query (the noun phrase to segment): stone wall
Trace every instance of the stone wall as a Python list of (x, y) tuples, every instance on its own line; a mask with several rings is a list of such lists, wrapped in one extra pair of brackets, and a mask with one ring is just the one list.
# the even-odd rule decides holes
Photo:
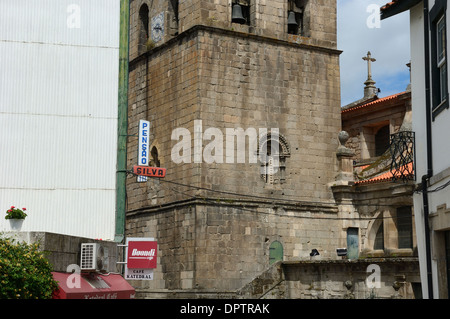
[(201, 25), (230, 30), (288, 41), (335, 49), (337, 45), (337, 8), (336, 1), (324, 0), (303, 0), (297, 1), (304, 10), (304, 35), (294, 35), (288, 34), (287, 22), (289, 6), (287, 0), (250, 0), (250, 20), (249, 25), (232, 23), (232, 0), (190, 0), (178, 1), (172, 0), (168, 1), (154, 0), (130, 0), (130, 60), (134, 59), (143, 52), (139, 48), (139, 38), (142, 33), (139, 15), (139, 11), (144, 4), (148, 7), (149, 35), (151, 37), (152, 20), (156, 15), (164, 14), (163, 38), (153, 45), (158, 46), (162, 45), (182, 33), (196, 26)]
[[(150, 56), (131, 62), (130, 71), (128, 168), (137, 163), (137, 138), (139, 118), (151, 121), (151, 145), (157, 147), (161, 166), (167, 168), (166, 179), (215, 190), (244, 194), (252, 193), (259, 196), (271, 196), (328, 202), (332, 201), (332, 194), (326, 183), (333, 180), (338, 171), (334, 154), (337, 148), (337, 135), (340, 129), (338, 52), (245, 36), (228, 31), (199, 27), (157, 49)], [(228, 164), (225, 149), (227, 129), (277, 129), (286, 140), (290, 154), (286, 160), (285, 185), (268, 186), (260, 177), (261, 163), (251, 163), (247, 155), (244, 163), (237, 163), (236, 155)], [(128, 178), (128, 210), (185, 198), (161, 186), (164, 181), (136, 184), (135, 179)], [(222, 133), (223, 162), (205, 163), (204, 155), (199, 163), (194, 163), (194, 120), (202, 121), (201, 133), (211, 127), (218, 129)], [(188, 129), (192, 152), (185, 163), (173, 163), (172, 148), (182, 139), (177, 136), (172, 141), (172, 133), (177, 128)], [(211, 142), (204, 139), (202, 151)], [(248, 142), (244, 152), (249, 150)], [(189, 196), (194, 194), (187, 189)]]
[(178, 203), (178, 208), (173, 204), (169, 206), (128, 215), (127, 234), (132, 237), (155, 237), (158, 241), (158, 258), (153, 281), (133, 281), (133, 286), (142, 293), (184, 290), (197, 293), (230, 293), (242, 287), (270, 267), (269, 253), (271, 243), (276, 240), (282, 243), (284, 252), (284, 260), (293, 261), (308, 258), (313, 247), (318, 249), (322, 257), (336, 258), (336, 249), (339, 244), (338, 231), (338, 221), (332, 219), (336, 212), (335, 208), (315, 206), (299, 206), (264, 203), (206, 201), (199, 199), (195, 201)]
[[(338, 56), (331, 52), (323, 52), (281, 43), (275, 43), (256, 38), (238, 37), (233, 33), (220, 33), (205, 31), (199, 34), (200, 66), (200, 78), (199, 97), (201, 107), (199, 117), (203, 122), (204, 128), (211, 127), (219, 128), (223, 132), (226, 139), (231, 138), (225, 134), (227, 128), (278, 129), (288, 143), (290, 155), (286, 160), (286, 184), (279, 186), (269, 187), (260, 179), (260, 164), (243, 163), (238, 165), (236, 156), (232, 164), (202, 165), (200, 173), (204, 187), (247, 194), (249, 192), (263, 196), (276, 194), (286, 198), (294, 198), (298, 200), (314, 199), (320, 201), (327, 201), (331, 199), (330, 193), (323, 181), (332, 180), (336, 172), (334, 157), (340, 125), (338, 102), (339, 98), (339, 81)], [(240, 183), (241, 179), (248, 182)]]
[[(385, 258), (387, 259), (366, 259), (351, 261), (344, 260), (338, 261), (311, 261), (284, 263), (283, 267), (286, 284), (286, 297), (292, 299), (411, 299), (421, 299), (418, 259)], [(378, 267), (376, 271), (380, 273), (375, 273), (374, 267)], [(379, 282), (379, 286), (374, 285)]]
[(109, 272), (121, 272), (123, 267), (116, 263), (123, 260), (123, 251), (118, 247), (118, 243), (110, 241), (97, 240), (86, 238), (46, 232), (19, 232), (16, 231), (12, 232), (5, 232), (0, 234), (3, 237), (13, 239), (20, 242), (33, 243), (39, 244), (39, 249), (46, 252), (49, 261), (53, 267), (53, 271), (62, 272), (66, 272), (69, 265), (80, 265), (81, 243), (99, 243), (105, 248), (105, 252), (108, 256), (107, 261), (107, 268)]
[(351, 260), (317, 260), (313, 257), (309, 260), (289, 262), (280, 262), (273, 265), (260, 275), (256, 277), (248, 284), (236, 291), (236, 298), (265, 299), (422, 299), (421, 295), (418, 258), (380, 258)]
[[(420, 281), (418, 273), (418, 258), (383, 258), (363, 259), (352, 261), (323, 259), (319, 256), (312, 258), (300, 253), (298, 258), (289, 258), (290, 261), (278, 262), (268, 265), (268, 239), (276, 238), (284, 243), (288, 250), (299, 246), (308, 234), (300, 221), (291, 225), (286, 217), (276, 218), (274, 214), (264, 214), (267, 218), (258, 221), (249, 214), (244, 214), (232, 223), (233, 209), (228, 208), (229, 214), (212, 214), (200, 227), (195, 227), (196, 209), (192, 208), (190, 214), (170, 213), (164, 214), (167, 220), (158, 225), (156, 218), (137, 221), (139, 225), (135, 230), (142, 230), (132, 235), (145, 235), (149, 229), (160, 235), (158, 254), (158, 267), (155, 271), (155, 281), (130, 281), (136, 288), (137, 298), (199, 298), (268, 299), (299, 298), (303, 299), (386, 298), (412, 299), (420, 297), (415, 290)], [(109, 271), (120, 272), (122, 267), (116, 263), (123, 260), (123, 252), (117, 243), (43, 232), (5, 232), (1, 236), (31, 243), (39, 243), (40, 249), (46, 251), (54, 271), (66, 272), (68, 265), (79, 264), (81, 243), (98, 242), (108, 249)], [(371, 273), (367, 267), (374, 264), (380, 266), (380, 287), (373, 289), (367, 286), (366, 280)], [(167, 263), (173, 256), (181, 254), (186, 248), (191, 254), (177, 263)], [(252, 264), (259, 259), (264, 259), (259, 274), (252, 269)], [(238, 244), (250, 239), (253, 243), (249, 247)], [(173, 285), (166, 288), (162, 278), (166, 278)], [(207, 212), (209, 207), (198, 207), (197, 211), (203, 211), (200, 215)], [(195, 240), (200, 243), (196, 250), (192, 245)], [(166, 276), (160, 271), (165, 268), (170, 270)], [(232, 259), (233, 263), (229, 264), (223, 259)], [(237, 272), (230, 271), (234, 263)], [(274, 226), (274, 220), (279, 221), (278, 226)], [(197, 250), (204, 251), (196, 255)], [(233, 284), (223, 284), (229, 281)], [(320, 231), (320, 224), (316, 231)]]
[(422, 299), (418, 258), (373, 258), (354, 260), (322, 260), (312, 257), (301, 261), (281, 262), (274, 263), (263, 272), (253, 278), (250, 282), (235, 290), (223, 291), (215, 289), (206, 290), (200, 289), (183, 290), (153, 289), (137, 289), (137, 298), (174, 298), (205, 299), (209, 298), (232, 299), (379, 299)]
[[(248, 26), (231, 23), (231, 1), (190, 0), (179, 2), (178, 35), (164, 38), (144, 54), (132, 48), (130, 54), (127, 167), (137, 164), (138, 122), (142, 119), (150, 121), (150, 149), (157, 149), (159, 165), (167, 169), (166, 177), (160, 180), (150, 179), (145, 183), (137, 183), (135, 175), (127, 178), (127, 214), (126, 235), (132, 237), (154, 237), (158, 242), (158, 267), (151, 282), (133, 282), (144, 296), (164, 295), (170, 292), (229, 294), (240, 288), (269, 267), (269, 245), (275, 240), (282, 243), (284, 260), (307, 258), (314, 247), (326, 258), (336, 258), (335, 249), (343, 245), (333, 194), (328, 184), (337, 174), (336, 152), (341, 125), (340, 108), (339, 57), (340, 51), (336, 50), (336, 1), (306, 1), (308, 30), (307, 36), (287, 35), (287, 1), (251, 1), (253, 22)], [(272, 181), (263, 175), (261, 162), (250, 162), (249, 143), (246, 139), (244, 164), (237, 161), (238, 146), (233, 144), (234, 156), (226, 153), (227, 129), (260, 130), (279, 130), (283, 157), (283, 168)], [(136, 15), (144, 0), (133, 0), (131, 4), (131, 48), (136, 47)], [(183, 161), (174, 160), (173, 148), (182, 140), (190, 145), (182, 151)], [(160, 12), (166, 10), (162, 1), (153, 1), (149, 12)], [(213, 162), (208, 162), (205, 156), (208, 147), (213, 148)], [(200, 145), (200, 158), (195, 157), (196, 145)], [(204, 136), (211, 127), (214, 133), (210, 138)], [(259, 135), (257, 143), (263, 143), (264, 135)]]

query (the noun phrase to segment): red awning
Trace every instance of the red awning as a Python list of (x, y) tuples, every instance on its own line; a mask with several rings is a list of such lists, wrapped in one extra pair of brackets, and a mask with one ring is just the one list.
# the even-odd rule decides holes
[(135, 296), (135, 290), (120, 274), (114, 274), (104, 275), (95, 273), (83, 274), (52, 272), (54, 278), (58, 283), (58, 289), (54, 294), (53, 298), (56, 299), (133, 299)]

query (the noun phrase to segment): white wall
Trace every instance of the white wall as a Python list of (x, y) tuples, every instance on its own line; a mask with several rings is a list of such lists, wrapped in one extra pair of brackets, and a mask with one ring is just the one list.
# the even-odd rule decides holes
[(425, 83), (424, 48), (423, 43), (424, 37), (422, 3), (410, 10), (410, 25), (411, 53), (411, 88), (412, 110), (412, 129), (415, 133), (416, 167), (416, 175), (419, 183), (421, 178), (421, 177), (427, 173), (426, 150), (427, 152), (426, 138), (426, 134)]
[[(433, 148), (434, 152), (433, 161), (433, 169), (435, 174), (439, 173), (450, 167), (450, 110), (446, 109), (438, 115), (433, 123)], [(447, 37), (450, 37), (450, 13), (447, 8), (446, 22), (447, 30)], [(449, 72), (447, 72), (448, 77)], [(448, 43), (447, 46), (448, 49)]]
[[(23, 230), (53, 232), (95, 238), (114, 239), (115, 221), (115, 182), (117, 135), (118, 60), (120, 5), (119, 0), (1, 0), (0, 8), (0, 211), (5, 212), (11, 205), (27, 208), (29, 215), (24, 224)], [(0, 217), (0, 231), (9, 229), (7, 221)]]
[[(417, 183), (421, 183), (421, 177), (427, 173), (426, 114), (425, 91), (424, 41), (423, 16), (423, 3), (420, 3), (410, 10), (411, 36), (411, 54), (412, 68), (411, 72), (412, 84), (412, 128), (416, 135), (416, 169)], [(440, 113), (432, 124), (432, 148), (433, 170), (434, 176), (450, 168), (450, 127), (448, 124), (450, 120), (450, 110), (445, 110)], [(414, 201), (415, 221), (419, 256), (420, 270), (422, 282), (422, 289), (424, 296), (428, 295), (426, 266), (425, 235), (423, 203), (422, 194), (414, 194)], [(429, 213), (436, 212), (438, 206), (446, 203), (450, 208), (450, 186), (440, 191), (429, 194)], [(434, 297), (438, 297), (438, 286), (437, 267), (436, 260), (432, 260)], [(447, 177), (437, 183), (430, 185), (429, 189), (433, 190), (447, 182), (450, 178)], [(447, 34), (450, 34), (450, 15), (447, 11)], [(430, 0), (430, 8), (435, 3)]]
[[(415, 133), (415, 139), (416, 163), (415, 161), (417, 183), (420, 183), (421, 177), (426, 174), (427, 170), (426, 155), (427, 148), (425, 135), (426, 129), (425, 114), (425, 80), (424, 53), (423, 41), (424, 37), (422, 4), (421, 3), (410, 10), (410, 28), (411, 50), (411, 88), (412, 110), (412, 129)], [(417, 243), (419, 258), (421, 283), (423, 295), (427, 296), (427, 284), (425, 236), (423, 203), (421, 194), (415, 194), (413, 197)]]

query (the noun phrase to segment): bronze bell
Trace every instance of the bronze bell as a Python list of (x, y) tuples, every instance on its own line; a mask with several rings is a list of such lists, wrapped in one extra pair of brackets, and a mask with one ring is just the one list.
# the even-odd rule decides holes
[(295, 18), (295, 13), (294, 11), (290, 11), (288, 17), (288, 26), (290, 26), (294, 27), (298, 26), (298, 24)]
[(235, 23), (244, 24), (246, 23), (246, 19), (243, 17), (242, 10), (241, 6), (238, 4), (234, 4), (232, 8), (232, 22)]

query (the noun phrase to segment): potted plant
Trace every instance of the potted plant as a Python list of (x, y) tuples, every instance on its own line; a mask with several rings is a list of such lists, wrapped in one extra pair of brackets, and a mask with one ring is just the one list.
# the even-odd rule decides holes
[(6, 214), (5, 219), (9, 220), (10, 224), (12, 230), (20, 230), (22, 226), (22, 224), (27, 215), (25, 212), (26, 208), (19, 209), (14, 206), (11, 206), (11, 208), (7, 210)]

